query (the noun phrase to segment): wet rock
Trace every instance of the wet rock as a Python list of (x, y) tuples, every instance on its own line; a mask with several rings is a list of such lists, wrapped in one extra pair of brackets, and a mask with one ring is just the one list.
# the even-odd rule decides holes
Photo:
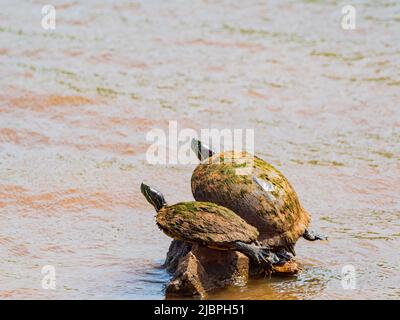
[(275, 266), (275, 269), (274, 274), (278, 275), (289, 276), (298, 274), (301, 270), (301, 266), (294, 260), (290, 260), (284, 264)]
[[(176, 267), (173, 278), (166, 288), (166, 292), (167, 296), (197, 296), (202, 298), (206, 297), (207, 293), (212, 290), (230, 285), (244, 285), (247, 283), (249, 271), (249, 261), (247, 257), (239, 252), (231, 251), (222, 251), (210, 249), (199, 245), (193, 245), (188, 252), (184, 256), (180, 257), (178, 264), (176, 264), (176, 258), (172, 259), (167, 257), (166, 266), (170, 271)], [(176, 252), (185, 252), (187, 249), (187, 245), (180, 243), (172, 243), (171, 248)], [(170, 252), (167, 256), (171, 257)]]
[[(299, 263), (294, 260), (291, 260), (281, 265), (274, 265), (275, 270), (273, 271), (273, 275), (282, 276), (292, 276), (297, 274), (301, 271), (301, 267)], [(249, 276), (254, 278), (258, 277), (265, 276), (265, 272), (260, 267), (255, 265), (251, 262), (250, 263), (250, 271)]]
[[(173, 240), (170, 246), (165, 263), (165, 266), (169, 272), (174, 274), (172, 279), (166, 288), (166, 293), (167, 297), (180, 296), (187, 296), (203, 298), (207, 296), (207, 292), (230, 285), (243, 286), (247, 284), (249, 276), (254, 277), (264, 276), (263, 270), (254, 264), (244, 255), (235, 251), (223, 251), (210, 249), (199, 245), (191, 245), (178, 240)], [(294, 275), (298, 273), (300, 269), (297, 263), (292, 260), (280, 266), (275, 266), (275, 274), (280, 275)]]

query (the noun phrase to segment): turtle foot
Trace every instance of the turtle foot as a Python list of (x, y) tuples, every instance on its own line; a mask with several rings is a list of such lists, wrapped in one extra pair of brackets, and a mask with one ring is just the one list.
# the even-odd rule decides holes
[(275, 269), (274, 265), (280, 264), (281, 262), (280, 258), (268, 248), (266, 247), (261, 247), (257, 249), (254, 250), (256, 251), (255, 256), (256, 254), (258, 264), (262, 267), (265, 273), (265, 276), (269, 276), (269, 278)]
[(279, 258), (279, 262), (276, 264), (281, 265), (282, 265), (289, 261), (291, 261), (293, 259), (292, 255), (289, 254), (286, 250), (282, 249), (281, 250), (275, 251), (276, 256)]
[(303, 235), (303, 238), (309, 241), (324, 240), (328, 240), (328, 237), (322, 234), (317, 233), (313, 231), (310, 231), (306, 229)]
[(274, 270), (274, 265), (280, 263), (282, 259), (277, 256), (276, 254), (271, 251), (269, 247), (265, 246), (260, 246), (256, 244), (246, 244), (238, 241), (235, 245), (237, 250), (243, 253), (250, 258), (259, 266), (264, 270), (266, 275), (271, 275)]

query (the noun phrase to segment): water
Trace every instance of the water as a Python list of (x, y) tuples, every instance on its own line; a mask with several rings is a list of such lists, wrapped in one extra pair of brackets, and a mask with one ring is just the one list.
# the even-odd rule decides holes
[[(357, 30), (347, 32), (340, 27), (341, 1), (249, 1), (245, 2), (179, 1), (103, 2), (94, 0), (84, 4), (57, 0), (57, 30), (43, 31), (40, 23), (42, 3), (36, 2), (16, 2), (2, 0), (0, 16), (0, 217), (0, 298), (63, 298), (162, 299), (169, 276), (161, 266), (170, 240), (157, 229), (152, 211), (139, 192), (140, 181), (145, 181), (161, 189), (170, 203), (192, 199), (189, 183), (194, 165), (153, 166), (146, 163), (146, 133), (153, 128), (168, 130), (168, 120), (177, 120), (180, 128), (250, 128), (255, 130), (255, 148), (258, 155), (277, 166), (294, 185), (304, 206), (312, 214), (314, 228), (330, 236), (328, 243), (297, 242), (296, 251), (305, 271), (297, 277), (252, 280), (246, 287), (221, 289), (209, 296), (214, 299), (359, 299), (400, 299), (400, 261), (397, 248), (400, 244), (400, 107), (400, 4), (392, 1), (360, 1), (355, 3), (357, 11)], [(56, 290), (43, 290), (41, 269), (50, 264), (56, 269)], [(342, 286), (342, 267), (353, 265), (356, 271), (356, 289), (347, 291)]]

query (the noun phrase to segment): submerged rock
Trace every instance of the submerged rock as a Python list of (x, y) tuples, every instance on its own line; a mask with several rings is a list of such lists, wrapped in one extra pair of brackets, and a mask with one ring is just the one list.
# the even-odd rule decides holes
[[(252, 264), (246, 256), (239, 252), (215, 250), (199, 245), (191, 245), (179, 240), (173, 240), (170, 246), (165, 263), (165, 266), (169, 272), (174, 274), (172, 279), (166, 288), (166, 293), (167, 297), (180, 296), (187, 296), (204, 298), (209, 291), (231, 285), (240, 286), (246, 285), (250, 274), (253, 277), (263, 275), (262, 270)], [(298, 273), (299, 269), (296, 263), (293, 260), (281, 266), (276, 266), (276, 274), (291, 275)]]

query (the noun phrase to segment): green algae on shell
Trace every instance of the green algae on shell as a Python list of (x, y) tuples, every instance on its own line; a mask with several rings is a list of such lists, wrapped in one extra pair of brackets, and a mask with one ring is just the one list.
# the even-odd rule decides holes
[(169, 206), (164, 207), (159, 210), (156, 218), (158, 226), (168, 235), (176, 239), (194, 243), (201, 243), (210, 246), (217, 246), (231, 248), (236, 241), (240, 241), (246, 243), (251, 243), (257, 240), (259, 234), (257, 229), (247, 223), (235, 213), (228, 209), (212, 203), (200, 202), (193, 201), (191, 202), (184, 202)]
[[(293, 246), (306, 229), (310, 222), (310, 216), (301, 206), (295, 191), (283, 174), (272, 165), (257, 157), (242, 151), (230, 151), (215, 155), (199, 164), (194, 171), (191, 179), (192, 193), (197, 201), (209, 201), (228, 208), (235, 212), (250, 224), (256, 227), (260, 233), (259, 240), (273, 247), (283, 247), (293, 251)], [(246, 173), (246, 169), (248, 174), (238, 174), (238, 169)], [(247, 168), (242, 165), (247, 163)], [(257, 183), (255, 179), (263, 185)]]

